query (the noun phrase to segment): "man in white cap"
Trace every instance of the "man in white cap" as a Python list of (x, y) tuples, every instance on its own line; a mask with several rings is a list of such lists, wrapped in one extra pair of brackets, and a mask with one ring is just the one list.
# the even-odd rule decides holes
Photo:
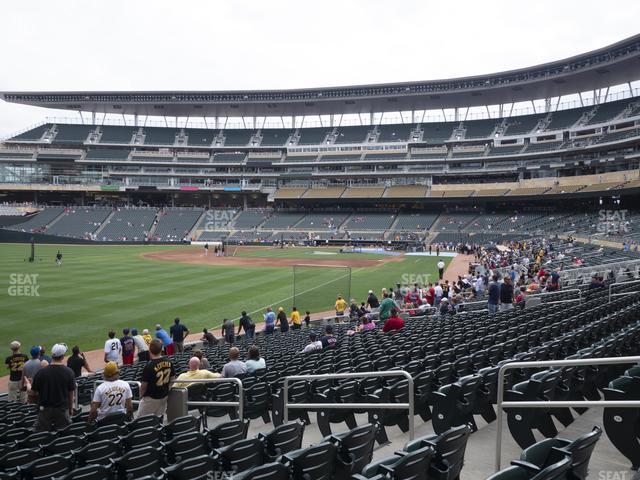
[(127, 382), (119, 379), (119, 370), (116, 362), (108, 362), (105, 366), (103, 371), (104, 381), (96, 389), (92, 401), (88, 421), (90, 423), (96, 420), (99, 422), (109, 415), (127, 413), (130, 417), (133, 413), (132, 392), (130, 386)]
[(5, 359), (5, 363), (10, 373), (8, 385), (8, 402), (18, 401), (25, 404), (26, 397), (26, 393), (23, 382), (23, 368), (28, 359), (27, 355), (20, 352), (21, 343), (15, 340), (10, 343), (11, 355)]
[(65, 365), (64, 358), (67, 351), (66, 344), (55, 344), (51, 350), (52, 361), (50, 365), (37, 372), (31, 385), (27, 384), (27, 388), (29, 392), (29, 399), (31, 403), (37, 403), (39, 407), (39, 412), (36, 424), (36, 431), (42, 431), (61, 430), (71, 423), (70, 417), (73, 412), (76, 385), (74, 371)]

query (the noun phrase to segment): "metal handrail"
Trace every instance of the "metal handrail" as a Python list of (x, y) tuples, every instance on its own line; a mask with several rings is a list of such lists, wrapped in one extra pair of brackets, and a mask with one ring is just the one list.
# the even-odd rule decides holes
[(497, 428), (495, 460), (495, 468), (497, 473), (501, 468), (501, 458), (503, 419), (503, 408), (541, 408), (598, 407), (640, 408), (640, 401), (533, 401), (520, 402), (514, 401), (504, 402), (504, 377), (507, 370), (519, 368), (536, 368), (549, 367), (607, 365), (627, 364), (640, 363), (640, 356), (626, 357), (592, 358), (585, 359), (515, 362), (506, 363), (501, 366), (498, 373), (497, 408)]
[(185, 388), (180, 386), (180, 384), (184, 385), (196, 383), (222, 383), (229, 382), (236, 383), (238, 387), (238, 402), (228, 401), (187, 401), (187, 406), (208, 407), (220, 406), (225, 407), (237, 407), (239, 418), (243, 418), (244, 402), (243, 388), (242, 381), (238, 378), (234, 377), (230, 378), (194, 379), (183, 380), (179, 381), (175, 380), (171, 383), (171, 388)]
[[(620, 296), (620, 294), (612, 295), (612, 287), (619, 285), (622, 285), (636, 283), (640, 283), (640, 279), (636, 280), (634, 280), (622, 282), (618, 282), (610, 284), (608, 290), (609, 290), (608, 295), (608, 303), (611, 303), (611, 300), (612, 296)], [(625, 295), (634, 293), (638, 293), (636, 292), (629, 292), (622, 295)]]
[[(284, 400), (283, 418), (285, 423), (288, 422), (288, 409), (308, 409), (312, 410), (321, 409), (354, 409), (401, 410), (408, 409), (409, 431), (409, 439), (413, 441), (415, 432), (414, 423), (414, 384), (412, 376), (408, 372), (401, 370), (395, 370), (393, 371), (367, 372), (326, 374), (306, 375), (288, 376), (284, 378), (283, 390)], [(289, 404), (288, 394), (290, 381), (301, 381), (312, 380), (335, 379), (368, 378), (377, 377), (392, 377), (394, 376), (402, 376), (408, 380), (408, 403), (313, 403)]]

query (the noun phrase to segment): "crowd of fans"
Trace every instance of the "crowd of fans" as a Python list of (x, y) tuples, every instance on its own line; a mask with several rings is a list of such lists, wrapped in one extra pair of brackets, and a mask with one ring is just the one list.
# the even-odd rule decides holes
[[(338, 295), (334, 305), (336, 322), (349, 323), (348, 335), (357, 335), (378, 328), (383, 332), (400, 331), (404, 328), (404, 316), (429, 312), (444, 320), (461, 311), (472, 302), (485, 302), (490, 313), (524, 306), (533, 293), (560, 291), (560, 269), (552, 266), (561, 264), (571, 245), (570, 238), (567, 248), (554, 248), (559, 244), (542, 240), (515, 242), (497, 246), (473, 246), (474, 261), (469, 264), (468, 272), (454, 281), (443, 279), (444, 261), (438, 262), (438, 280), (424, 285), (398, 283), (393, 287), (381, 289), (379, 296), (371, 289), (363, 302)], [(188, 370), (177, 377), (172, 355), (184, 353), (184, 342), (190, 331), (177, 317), (167, 332), (159, 323), (152, 335), (148, 329), (124, 328), (120, 338), (111, 330), (104, 346), (103, 383), (96, 389), (92, 400), (89, 421), (99, 421), (111, 414), (129, 415), (133, 412), (131, 388), (128, 383), (119, 380), (119, 365), (132, 365), (136, 359), (144, 364), (141, 375), (139, 415), (165, 413), (170, 387), (187, 387), (198, 380), (235, 377), (266, 369), (267, 362), (255, 344), (250, 346), (245, 360), (240, 359), (240, 350), (234, 346), (237, 336), (243, 334), (250, 343), (256, 334), (257, 325), (246, 311), (242, 311), (238, 322), (225, 318), (220, 331), (221, 339), (229, 345), (229, 359), (220, 372), (214, 372), (200, 350), (192, 350), (188, 363)], [(38, 429), (63, 428), (69, 421), (73, 410), (76, 379), (85, 370), (91, 374), (92, 368), (79, 347), (75, 346), (67, 358), (67, 345), (55, 344), (48, 356), (44, 347), (36, 345), (29, 350), (30, 357), (22, 353), (19, 341), (10, 343), (12, 353), (5, 362), (9, 369), (9, 401), (28, 401), (39, 404)], [(263, 314), (262, 334), (267, 335), (305, 328), (309, 329), (309, 341), (301, 353), (334, 348), (339, 344), (331, 324), (326, 325), (322, 335), (310, 327), (311, 313), (306, 311), (304, 317), (294, 306), (288, 314), (283, 307), (267, 307)], [(201, 341), (208, 347), (220, 341), (209, 330), (203, 329)], [(589, 288), (604, 287), (604, 278), (594, 277)]]

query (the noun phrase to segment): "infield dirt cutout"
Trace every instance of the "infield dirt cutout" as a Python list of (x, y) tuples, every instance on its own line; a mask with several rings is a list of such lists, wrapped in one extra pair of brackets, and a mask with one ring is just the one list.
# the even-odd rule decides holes
[[(367, 259), (341, 258), (337, 254), (335, 259), (325, 257), (317, 259), (309, 258), (301, 255), (299, 258), (253, 257), (232, 256), (216, 257), (211, 250), (208, 256), (204, 256), (202, 248), (194, 248), (190, 250), (171, 250), (148, 253), (141, 255), (149, 259), (196, 265), (262, 267), (286, 267), (303, 264), (308, 265), (363, 267), (374, 267), (393, 262), (399, 262), (403, 260), (404, 256), (390, 256), (379, 259)], [(254, 252), (262, 250), (266, 252), (274, 249), (269, 247), (245, 247), (232, 248), (231, 252), (240, 253), (250, 251)]]

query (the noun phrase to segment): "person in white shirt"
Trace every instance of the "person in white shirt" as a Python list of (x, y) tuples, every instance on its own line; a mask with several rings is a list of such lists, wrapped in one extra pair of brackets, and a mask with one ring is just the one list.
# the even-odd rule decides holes
[(443, 296), (443, 291), (442, 286), (438, 282), (434, 288), (435, 298), (435, 306), (438, 306)]
[(443, 279), (445, 264), (443, 260), (440, 260), (437, 264), (437, 266), (439, 274), (439, 280), (443, 280)]
[(122, 351), (122, 347), (121, 343), (119, 339), (115, 338), (115, 332), (111, 330), (108, 334), (109, 338), (105, 343), (104, 352), (104, 362), (107, 363), (112, 361), (117, 364), (119, 363)]
[(114, 362), (108, 362), (105, 366), (103, 373), (104, 378), (104, 382), (97, 387), (94, 393), (88, 418), (88, 422), (92, 422), (96, 420), (99, 422), (107, 416), (114, 414), (125, 413), (131, 416), (133, 412), (132, 393), (131, 389), (128, 383), (118, 378), (119, 374), (118, 365)]
[(322, 350), (322, 342), (318, 340), (316, 334), (312, 331), (309, 336), (309, 340), (310, 342), (302, 351), (302, 353), (307, 353), (315, 351)]

